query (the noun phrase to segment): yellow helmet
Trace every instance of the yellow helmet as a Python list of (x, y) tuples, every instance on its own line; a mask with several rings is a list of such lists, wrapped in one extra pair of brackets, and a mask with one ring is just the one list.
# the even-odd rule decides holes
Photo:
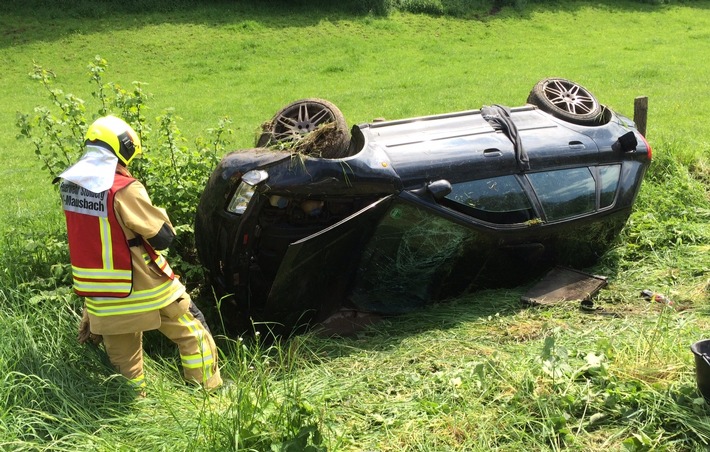
[(85, 144), (97, 145), (112, 151), (119, 159), (124, 166), (128, 165), (136, 155), (140, 154), (142, 150), (140, 139), (132, 127), (120, 118), (113, 116), (106, 116), (98, 119), (92, 124), (87, 131), (85, 138)]

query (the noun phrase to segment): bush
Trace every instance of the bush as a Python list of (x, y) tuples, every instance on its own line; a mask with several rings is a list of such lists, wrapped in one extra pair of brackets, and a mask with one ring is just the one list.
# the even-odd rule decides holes
[(50, 106), (36, 106), (32, 114), (18, 113), (16, 125), (19, 129), (18, 138), (29, 140), (44, 169), (54, 178), (70, 165), (77, 161), (84, 151), (84, 138), (87, 127), (98, 117), (111, 114), (121, 117), (137, 131), (143, 144), (144, 154), (133, 162), (130, 169), (133, 175), (145, 185), (155, 205), (165, 206), (178, 235), (172, 247), (176, 255), (171, 258), (173, 267), (189, 281), (201, 271), (195, 257), (194, 242), (192, 237), (194, 214), (200, 195), (209, 175), (226, 148), (226, 139), (232, 132), (229, 118), (221, 118), (216, 127), (207, 130), (207, 138), (198, 137), (191, 148), (177, 126), (179, 118), (173, 109), (167, 109), (152, 120), (147, 116), (150, 94), (143, 90), (145, 83), (136, 81), (129, 90), (114, 82), (105, 82), (103, 77), (108, 65), (105, 59), (98, 56), (88, 65), (89, 81), (93, 87), (94, 113), (87, 112), (87, 103), (81, 98), (54, 86), (56, 74), (36, 64), (30, 76), (44, 87), (49, 94)]

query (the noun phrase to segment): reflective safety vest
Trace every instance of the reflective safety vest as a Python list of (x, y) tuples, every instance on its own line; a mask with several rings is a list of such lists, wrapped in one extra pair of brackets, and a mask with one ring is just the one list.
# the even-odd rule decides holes
[(127, 297), (132, 291), (132, 269), (130, 249), (124, 233), (116, 217), (113, 205), (114, 196), (116, 192), (132, 183), (135, 179), (116, 174), (113, 185), (109, 190), (99, 193), (94, 193), (69, 181), (63, 181), (59, 188), (67, 223), (67, 229), (74, 290), (79, 296), (98, 296)]
[(113, 185), (109, 190), (99, 193), (94, 193), (66, 180), (59, 186), (66, 218), (74, 290), (78, 295), (86, 297), (87, 310), (94, 315), (103, 316), (138, 313), (159, 309), (173, 301), (175, 292), (182, 289), (182, 285), (175, 277), (166, 260), (143, 239), (140, 244), (147, 250), (143, 255), (147, 265), (152, 260), (166, 275), (167, 279), (156, 287), (137, 291), (133, 290), (133, 268), (129, 242), (118, 220), (113, 206), (115, 194), (135, 181), (132, 177), (116, 174)]

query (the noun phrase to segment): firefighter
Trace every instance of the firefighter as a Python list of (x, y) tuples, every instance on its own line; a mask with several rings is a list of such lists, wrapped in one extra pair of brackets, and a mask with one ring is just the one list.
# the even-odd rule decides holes
[(80, 325), (79, 342), (102, 342), (112, 364), (143, 395), (145, 386), (142, 340), (143, 331), (157, 329), (178, 346), (185, 379), (200, 384), (207, 390), (213, 390), (222, 384), (217, 361), (218, 353), (213, 337), (203, 323), (204, 318), (160, 252), (169, 246), (175, 233), (165, 210), (153, 205), (143, 185), (131, 176), (127, 166), (141, 151), (141, 142), (135, 131), (123, 120), (114, 116), (98, 118), (89, 128), (85, 138), (85, 153), (80, 160), (61, 174), (60, 190), (66, 221), (74, 291), (85, 299), (84, 314)]

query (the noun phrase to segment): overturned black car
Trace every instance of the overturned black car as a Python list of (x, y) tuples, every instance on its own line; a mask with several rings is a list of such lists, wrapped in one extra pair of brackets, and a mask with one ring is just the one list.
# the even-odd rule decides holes
[(195, 236), (200, 259), (219, 299), (224, 318), (237, 328), (249, 328), (251, 322), (272, 322), (286, 330), (322, 320), (342, 308), (384, 314), (401, 313), (475, 289), (520, 283), (558, 264), (579, 268), (591, 265), (609, 247), (626, 222), (651, 158), (651, 149), (632, 121), (604, 107), (586, 88), (565, 79), (553, 78), (535, 84), (525, 106), (510, 108), (495, 105), (476, 110), (356, 125), (349, 131), (340, 110), (328, 101), (317, 99), (298, 100), (282, 109), (265, 126), (255, 148), (227, 153), (210, 178), (198, 207)]

